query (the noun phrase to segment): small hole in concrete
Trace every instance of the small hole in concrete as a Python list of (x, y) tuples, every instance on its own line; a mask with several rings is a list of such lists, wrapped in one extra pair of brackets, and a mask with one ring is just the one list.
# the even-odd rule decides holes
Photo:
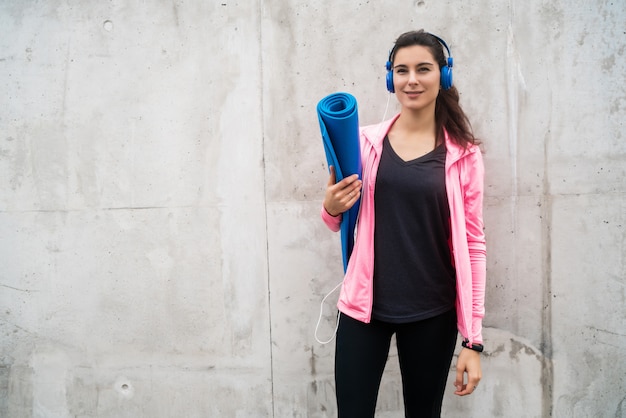
[(127, 384), (122, 384), (121, 386), (122, 390), (127, 390), (129, 389), (129, 385)]
[(111, 32), (113, 28), (113, 24), (112, 21), (109, 20), (105, 20), (103, 24), (103, 28), (107, 31)]

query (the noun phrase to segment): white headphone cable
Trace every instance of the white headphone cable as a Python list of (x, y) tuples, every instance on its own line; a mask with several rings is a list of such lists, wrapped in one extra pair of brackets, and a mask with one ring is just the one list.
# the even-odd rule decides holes
[(378, 138), (380, 131), (382, 128), (382, 124), (385, 120), (387, 113), (387, 112), (389, 108), (390, 98), (392, 94), (393, 93), (389, 93), (387, 97), (387, 101), (383, 117), (380, 124), (379, 123), (379, 128), (377, 132), (376, 138)]
[(328, 293), (322, 300), (320, 307), (320, 311), (318, 319), (315, 330), (315, 338), (317, 342), (323, 345), (330, 343), (334, 339), (336, 335), (339, 323), (339, 312), (337, 312), (337, 320), (335, 328), (333, 334), (330, 339), (325, 341), (321, 341), (318, 336), (318, 330), (321, 322), (323, 311), (323, 307), (324, 303), (328, 297), (332, 294), (343, 284), (343, 280)]

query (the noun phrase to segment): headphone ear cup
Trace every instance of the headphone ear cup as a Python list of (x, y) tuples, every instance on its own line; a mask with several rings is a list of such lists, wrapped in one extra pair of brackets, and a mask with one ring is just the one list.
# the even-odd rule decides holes
[(445, 66), (441, 68), (441, 79), (440, 77), (441, 87), (445, 90), (447, 90), (451, 88), (453, 84), (452, 70), (453, 69), (447, 66)]
[(387, 71), (386, 78), (386, 86), (387, 90), (391, 93), (395, 93), (395, 90), (393, 82), (393, 71), (391, 67), (391, 62), (387, 61), (386, 66)]
[(393, 71), (388, 71), (386, 77), (386, 85), (387, 89), (390, 93), (394, 93), (395, 91), (394, 85), (393, 82)]

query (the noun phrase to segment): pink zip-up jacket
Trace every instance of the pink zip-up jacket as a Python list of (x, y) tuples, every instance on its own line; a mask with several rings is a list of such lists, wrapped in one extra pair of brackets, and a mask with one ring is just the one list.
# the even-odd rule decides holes
[[(483, 342), (482, 335), (482, 321), (484, 314), (484, 306), (486, 271), (486, 245), (483, 227), (482, 209), (484, 169), (481, 152), (477, 146), (470, 146), (466, 149), (452, 142), (445, 131), (446, 158), (445, 167), (445, 179), (450, 212), (452, 258), (456, 271), (457, 292), (456, 303), (458, 330), (464, 339), (468, 339), (470, 344)], [(354, 247), (347, 267), (337, 307), (341, 312), (353, 318), (366, 323), (370, 323), (373, 303), (374, 240), (375, 211), (374, 194), (377, 173), (383, 146), (383, 139), (399, 115), (380, 124), (362, 127), (360, 137), (363, 172), (363, 179), (359, 218), (357, 223)], [(341, 215), (333, 217), (322, 206), (321, 215), (323, 220), (330, 229), (336, 232), (340, 229)]]

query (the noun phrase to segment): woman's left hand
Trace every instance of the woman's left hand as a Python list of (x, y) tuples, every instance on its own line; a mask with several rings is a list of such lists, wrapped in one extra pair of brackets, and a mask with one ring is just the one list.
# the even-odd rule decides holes
[[(463, 348), (459, 355), (456, 368), (456, 379), (454, 384), (457, 389), (454, 393), (460, 396), (470, 395), (475, 391), (482, 376), (480, 360), (480, 353), (476, 351), (467, 348)], [(464, 383), (465, 379), (465, 374), (467, 374), (467, 383)]]

